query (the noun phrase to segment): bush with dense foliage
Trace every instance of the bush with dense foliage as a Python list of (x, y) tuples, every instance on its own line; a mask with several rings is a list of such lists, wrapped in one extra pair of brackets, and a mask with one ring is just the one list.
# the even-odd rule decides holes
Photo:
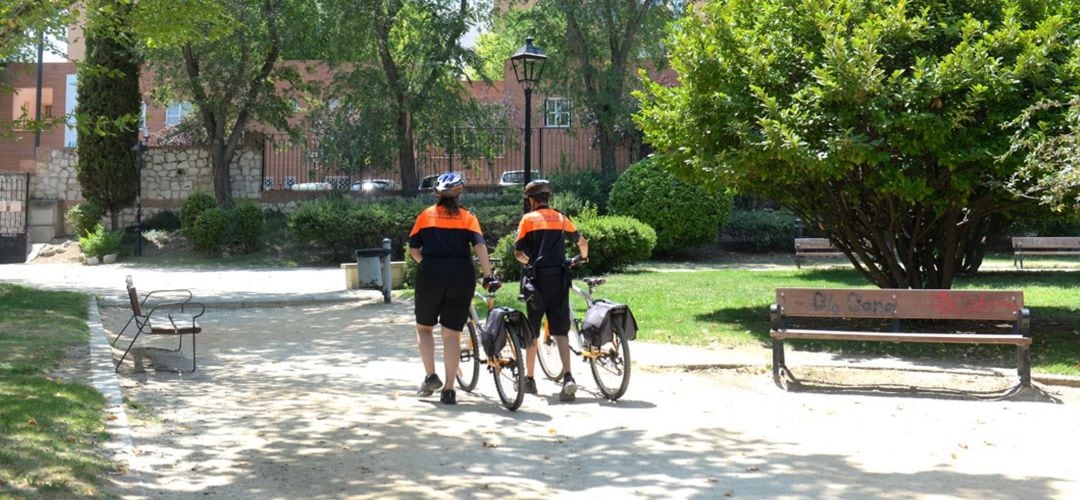
[(722, 234), (727, 238), (725, 245), (735, 250), (751, 252), (778, 251), (786, 251), (793, 250), (793, 242), (797, 234), (793, 215), (786, 211), (760, 210), (735, 210), (731, 214)]
[(120, 247), (123, 236), (123, 230), (106, 230), (101, 223), (97, 223), (92, 231), (78, 237), (80, 248), (85, 255), (100, 258), (110, 254), (116, 254)]
[(358, 203), (352, 199), (335, 193), (299, 205), (288, 217), (288, 228), (299, 242), (310, 243), (331, 251), (335, 262), (343, 262), (357, 244), (357, 240), (361, 229), (359, 222), (353, 215)]
[(655, 251), (664, 254), (683, 249), (712, 243), (725, 223), (731, 207), (731, 196), (723, 193), (712, 193), (699, 186), (681, 181), (663, 167), (658, 160), (651, 158), (634, 164), (621, 175), (612, 188), (608, 205), (609, 214), (633, 217), (651, 226), (656, 232), (657, 241)]
[[(590, 274), (601, 274), (621, 269), (628, 265), (648, 260), (657, 244), (658, 234), (652, 227), (632, 217), (620, 216), (600, 216), (583, 218), (574, 222), (576, 226), (589, 245), (589, 260), (583, 267), (583, 272)], [(576, 246), (571, 253), (576, 253)]]
[(201, 214), (208, 209), (219, 207), (217, 200), (211, 195), (205, 192), (197, 191), (188, 196), (182, 203), (180, 214), (181, 232), (188, 240), (192, 240), (194, 236), (192, 232), (196, 221)]
[(258, 249), (264, 226), (264, 219), (261, 209), (251, 200), (242, 200), (232, 211), (232, 229), (234, 241), (243, 253), (251, 253)]
[(217, 255), (228, 240), (230, 225), (229, 213), (225, 209), (218, 207), (213, 207), (202, 212), (195, 221), (190, 231), (190, 241), (195, 248), (209, 256)]
[[(600, 214), (606, 213), (607, 205), (611, 189), (618, 175), (606, 175), (596, 170), (569, 170), (553, 173), (549, 177), (556, 199), (561, 194), (571, 194), (581, 200), (582, 204), (589, 203), (596, 206)], [(557, 205), (553, 200), (552, 205)]]
[(81, 237), (93, 232), (100, 223), (104, 213), (103, 207), (93, 202), (85, 202), (72, 206), (65, 214), (65, 218), (68, 224), (72, 226), (75, 237)]

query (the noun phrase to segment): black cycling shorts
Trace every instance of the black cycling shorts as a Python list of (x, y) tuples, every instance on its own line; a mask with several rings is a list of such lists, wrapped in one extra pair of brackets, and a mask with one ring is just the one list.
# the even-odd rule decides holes
[(542, 298), (543, 310), (537, 310), (532, 307), (532, 302), (527, 303), (527, 316), (534, 336), (539, 336), (542, 317), (546, 315), (551, 336), (567, 336), (570, 328), (569, 290), (565, 276), (561, 273), (541, 274), (536, 277), (538, 292)]
[(475, 273), (471, 258), (446, 258), (424, 257), (417, 270), (415, 290), (415, 313), (416, 323), (423, 326), (432, 326), (439, 324), (448, 329), (458, 331), (463, 329), (468, 317), (468, 312), (475, 288)]

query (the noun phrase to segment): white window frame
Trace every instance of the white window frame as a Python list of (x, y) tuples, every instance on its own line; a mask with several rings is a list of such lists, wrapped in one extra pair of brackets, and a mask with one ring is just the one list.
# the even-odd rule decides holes
[(175, 127), (191, 112), (192, 104), (187, 101), (183, 101), (184, 102), (170, 104), (166, 109), (165, 114), (165, 127)]
[(572, 104), (571, 99), (560, 97), (549, 97), (544, 99), (544, 126), (548, 128), (569, 128), (571, 125), (572, 115), (571, 110)]

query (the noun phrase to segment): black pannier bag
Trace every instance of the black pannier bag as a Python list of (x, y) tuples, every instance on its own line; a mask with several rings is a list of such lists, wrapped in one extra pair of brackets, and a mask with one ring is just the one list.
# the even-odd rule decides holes
[(495, 307), (490, 312), (484, 324), (481, 341), (486, 356), (490, 358), (504, 347), (508, 335), (514, 335), (519, 348), (525, 348), (527, 341), (533, 338), (529, 324), (523, 312), (507, 307)]
[(605, 299), (599, 299), (586, 311), (582, 329), (582, 333), (587, 341), (594, 346), (599, 346), (612, 341), (614, 335), (613, 322), (619, 322), (628, 340), (636, 340), (637, 326), (636, 321), (628, 305), (611, 302)]

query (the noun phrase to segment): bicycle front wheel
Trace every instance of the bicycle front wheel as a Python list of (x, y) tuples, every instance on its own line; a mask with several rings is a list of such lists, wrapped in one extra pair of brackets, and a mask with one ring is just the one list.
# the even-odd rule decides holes
[(500, 400), (507, 409), (514, 411), (520, 407), (524, 398), (524, 384), (525, 378), (523, 354), (519, 341), (514, 335), (508, 335), (504, 347), (489, 360)]
[(475, 327), (471, 321), (466, 323), (466, 328), (459, 334), (460, 350), (460, 360), (456, 377), (459, 386), (463, 391), (470, 392), (476, 387), (480, 370), (479, 349), (479, 340)]
[(611, 342), (596, 347), (589, 359), (592, 373), (600, 391), (607, 399), (616, 400), (625, 394), (630, 380), (630, 353), (628, 340), (620, 322), (612, 320), (613, 336)]
[(550, 336), (547, 326), (547, 321), (545, 317), (539, 337), (536, 339), (537, 355), (541, 368), (546, 377), (553, 380), (561, 374), (562, 365), (557, 345), (554, 337)]

